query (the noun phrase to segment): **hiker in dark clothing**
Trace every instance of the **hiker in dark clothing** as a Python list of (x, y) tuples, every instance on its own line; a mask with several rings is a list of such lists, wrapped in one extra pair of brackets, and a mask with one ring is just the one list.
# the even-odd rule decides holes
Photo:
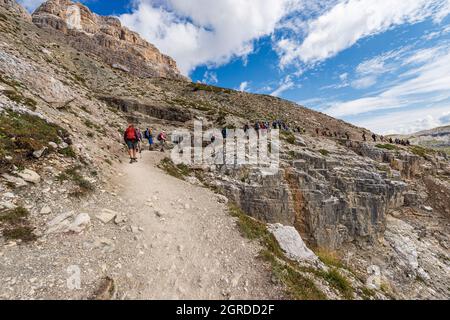
[(245, 134), (246, 133), (247, 133), (249, 129), (250, 129), (248, 124), (245, 124), (243, 129)]
[(144, 136), (148, 141), (149, 145), (149, 149), (150, 151), (153, 150), (153, 143), (154, 145), (153, 136), (153, 129), (151, 128), (147, 128), (144, 134)]
[(364, 132), (362, 136), (363, 137), (363, 141), (367, 141), (366, 136), (366, 135)]
[(374, 134), (373, 133), (372, 138), (374, 142), (378, 141), (376, 139), (376, 135)]
[(254, 126), (254, 128), (257, 134), (258, 139), (259, 137), (259, 132), (260, 126), (258, 122), (256, 122)]
[(226, 139), (227, 137), (227, 129), (225, 128), (223, 128), (221, 132), (222, 134), (223, 139)]
[(389, 143), (392, 144), (393, 144), (393, 139), (391, 138), (389, 138)]
[(124, 135), (124, 140), (128, 148), (128, 152), (130, 157), (130, 163), (137, 162), (136, 154), (136, 150), (138, 143), (139, 139), (138, 141), (139, 134), (135, 127), (134, 128), (134, 124), (130, 123), (127, 129), (125, 130)]

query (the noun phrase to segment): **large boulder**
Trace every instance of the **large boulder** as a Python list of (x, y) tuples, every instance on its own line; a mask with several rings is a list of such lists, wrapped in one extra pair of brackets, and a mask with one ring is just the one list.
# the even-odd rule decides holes
[(294, 227), (290, 226), (284, 226), (280, 224), (272, 224), (267, 228), (274, 236), (281, 248), (285, 253), (288, 258), (298, 262), (307, 261), (317, 261), (318, 259), (316, 255), (306, 246), (298, 232)]

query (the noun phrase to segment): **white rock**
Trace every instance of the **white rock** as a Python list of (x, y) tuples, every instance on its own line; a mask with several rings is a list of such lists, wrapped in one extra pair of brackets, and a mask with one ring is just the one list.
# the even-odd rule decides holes
[(8, 182), (12, 184), (16, 187), (18, 188), (23, 187), (28, 185), (26, 181), (21, 178), (10, 175), (5, 173), (6, 174), (2, 174), (2, 177)]
[(69, 145), (67, 143), (63, 142), (61, 143), (57, 146), (61, 149), (65, 149), (69, 147)]
[(429, 206), (423, 206), (423, 209), (428, 212), (433, 212), (433, 208)]
[(91, 220), (89, 214), (85, 213), (80, 213), (75, 219), (69, 226), (67, 230), (67, 231), (71, 231), (76, 233), (80, 233), (81, 232), (89, 225)]
[(15, 209), (17, 206), (10, 202), (0, 202), (0, 209), (6, 209), (8, 210)]
[(32, 155), (34, 155), (32, 156), (38, 159), (41, 158), (43, 154), (47, 151), (47, 147), (43, 147), (43, 148), (37, 151), (34, 151)]
[(5, 193), (3, 195), (4, 198), (8, 198), (11, 199), (16, 197), (13, 193), (9, 192)]
[(96, 218), (105, 224), (109, 223), (112, 220), (118, 215), (118, 213), (112, 210), (106, 209), (104, 209), (100, 212), (96, 213)]
[(56, 149), (58, 148), (58, 145), (54, 142), (49, 142), (48, 144), (51, 148)]
[(410, 236), (414, 234), (414, 228), (407, 223), (399, 219), (389, 216), (388, 215), (386, 219), (387, 227), (385, 234), (385, 238), (390, 244), (397, 254), (396, 258), (400, 265), (408, 269), (409, 271), (416, 272), (419, 267), (418, 254), (416, 246), (412, 237)]
[(281, 248), (285, 253), (287, 257), (293, 260), (298, 261), (315, 261), (319, 258), (306, 246), (301, 237), (295, 228), (291, 226), (284, 226), (280, 224), (270, 224), (268, 229), (274, 236), (279, 244)]
[(23, 171), (17, 172), (17, 175), (23, 179), (24, 180), (31, 183), (36, 184), (40, 182), (41, 178), (36, 172), (29, 169), (24, 169)]
[(42, 207), (42, 208), (40, 212), (40, 214), (45, 214), (43, 215), (49, 214), (52, 212), (51, 208), (49, 206), (46, 206)]
[(57, 216), (53, 219), (47, 224), (48, 228), (46, 232), (48, 234), (63, 232), (69, 227), (71, 223), (70, 224), (69, 218), (70, 218), (74, 215), (74, 211), (69, 211), (61, 214)]

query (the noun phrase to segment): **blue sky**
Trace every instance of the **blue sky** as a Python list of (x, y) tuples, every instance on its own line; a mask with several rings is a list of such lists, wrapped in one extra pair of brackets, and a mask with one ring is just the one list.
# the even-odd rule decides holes
[[(140, 34), (159, 48), (176, 59), (181, 71), (193, 80), (250, 92), (279, 96), (380, 133), (408, 133), (438, 126), (450, 124), (450, 0), (257, 0), (133, 0), (117, 0), (111, 1), (88, 0), (82, 1), (98, 14), (119, 16), (123, 23)], [(41, 0), (23, 0), (31, 11)]]

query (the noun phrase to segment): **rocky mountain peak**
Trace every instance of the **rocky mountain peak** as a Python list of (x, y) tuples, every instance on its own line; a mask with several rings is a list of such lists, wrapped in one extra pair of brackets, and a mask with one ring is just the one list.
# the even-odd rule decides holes
[(184, 79), (177, 67), (176, 62), (171, 58), (163, 54), (153, 45), (149, 43), (134, 32), (124, 27), (117, 17), (100, 16), (94, 13), (87, 7), (80, 3), (76, 3), (69, 0), (50, 0), (43, 3), (32, 15), (32, 22), (39, 27), (57, 30), (65, 34), (70, 44), (78, 50), (88, 53), (93, 53), (112, 66), (123, 71), (131, 73), (140, 77), (160, 77)]

